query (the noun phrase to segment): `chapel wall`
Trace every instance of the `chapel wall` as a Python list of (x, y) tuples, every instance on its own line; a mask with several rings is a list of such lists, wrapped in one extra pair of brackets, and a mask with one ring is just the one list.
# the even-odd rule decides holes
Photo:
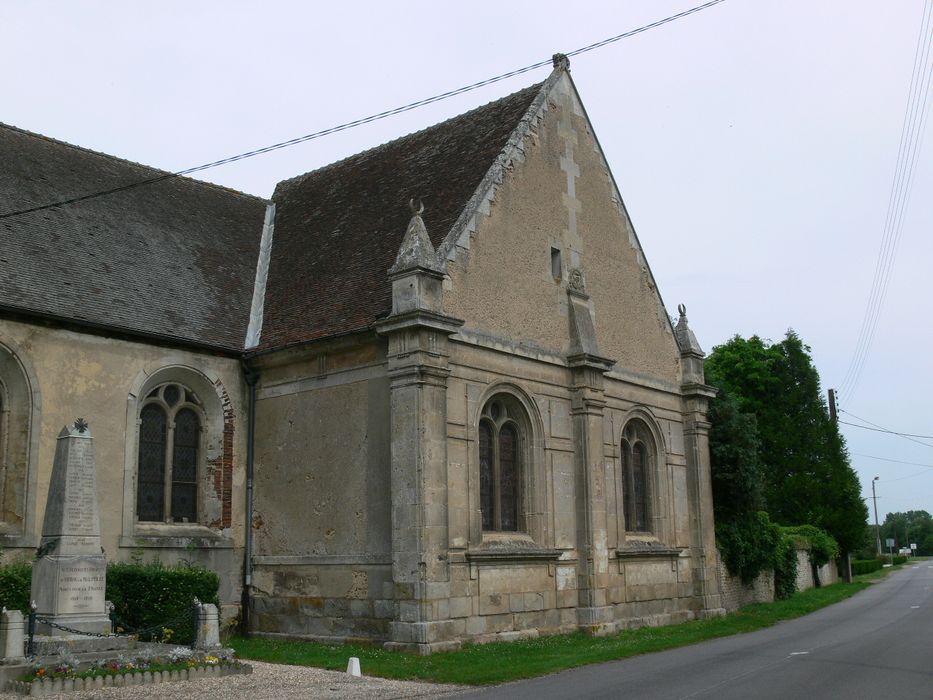
[[(580, 598), (578, 571), (577, 527), (579, 506), (575, 460), (578, 447), (574, 434), (569, 370), (557, 360), (526, 349), (524, 357), (505, 351), (507, 340), (486, 338), (469, 342), (454, 342), (447, 388), (448, 454), (449, 582), (429, 585), (438, 599), (429, 603), (433, 612), (449, 615), (449, 626), (439, 628), (438, 639), (469, 639), (480, 642), (579, 629)], [(689, 527), (690, 521), (680, 395), (673, 385), (656, 380), (641, 380), (622, 370), (606, 378), (602, 444), (606, 491), (598, 496), (607, 510), (607, 546), (609, 550), (603, 595), (612, 612), (615, 628), (667, 624), (701, 616), (704, 601), (695, 579)], [(526, 531), (513, 536), (513, 545), (554, 549), (556, 555), (549, 561), (529, 562), (517, 555), (513, 561), (499, 562), (479, 559), (475, 552), (491, 545), (508, 545), (510, 535), (483, 533), (478, 517), (477, 417), (483, 403), (498, 387), (523, 391), (535, 408), (541, 451), (533, 454), (535, 459), (531, 513)], [(614, 553), (627, 545), (622, 511), (619, 442), (623, 426), (633, 415), (652, 421), (658, 432), (659, 456), (652, 499), (661, 523), (655, 526), (655, 536), (637, 538), (667, 548), (663, 554), (618, 559)]]
[[(24, 537), (0, 536), (6, 562), (19, 557), (31, 558), (41, 533), (57, 437), (62, 428), (82, 416), (88, 421), (95, 444), (101, 541), (109, 561), (156, 560), (169, 564), (184, 560), (200, 563), (220, 574), (220, 601), (231, 606), (239, 603), (242, 573), (244, 474), (241, 458), (246, 452), (246, 399), (237, 359), (101, 336), (0, 318), (0, 343), (13, 349), (30, 367), (38, 412), (32, 426), (35, 454), (30, 456), (33, 472), (17, 487), (26, 489), (24, 521), (27, 525)], [(132, 393), (145, 385), (147, 378), (176, 367), (175, 378), (189, 373), (201, 378), (219, 409), (214, 417), (217, 427), (200, 447), (208, 454), (206, 473), (199, 475), (199, 523), (139, 528), (134, 519), (136, 444), (135, 435), (138, 413), (127, 408), (140, 398)]]
[(283, 353), (258, 359), (260, 378), (257, 384), (253, 580), (251, 600), (251, 626), (256, 633), (316, 639), (387, 639), (395, 610), (392, 566), (389, 416), (389, 381), (386, 373), (384, 345), (373, 339)]

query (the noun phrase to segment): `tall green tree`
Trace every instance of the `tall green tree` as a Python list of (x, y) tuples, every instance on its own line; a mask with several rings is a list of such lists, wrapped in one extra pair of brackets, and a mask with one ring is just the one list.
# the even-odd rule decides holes
[(881, 527), (881, 533), (882, 545), (888, 538), (895, 539), (895, 548), (908, 547), (913, 543), (918, 545), (918, 555), (933, 555), (933, 518), (926, 510), (912, 510), (905, 512), (888, 513)]
[(843, 439), (830, 419), (821, 393), (818, 373), (812, 362), (809, 349), (793, 331), (789, 331), (782, 342), (771, 344), (756, 336), (746, 339), (737, 336), (712, 351), (706, 362), (707, 380), (733, 396), (741, 412), (755, 415), (758, 434), (758, 458), (764, 507), (773, 520), (783, 525), (813, 525), (825, 529), (836, 539), (843, 551), (855, 551), (863, 542), (868, 510), (860, 497), (860, 484), (850, 465)]
[(730, 573), (749, 583), (762, 571), (773, 567), (781, 532), (763, 511), (762, 484), (758, 455), (759, 445), (756, 417), (752, 414), (742, 411), (737, 401), (723, 388), (719, 386), (719, 394), (709, 407), (711, 469), (716, 537), (721, 553)]

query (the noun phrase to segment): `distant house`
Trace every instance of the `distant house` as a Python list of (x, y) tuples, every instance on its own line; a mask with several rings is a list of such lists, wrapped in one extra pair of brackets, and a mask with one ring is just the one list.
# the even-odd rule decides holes
[(419, 132), (279, 184), (271, 202), (137, 165), (6, 126), (0, 129), (0, 206), (7, 213), (110, 189), (111, 194), (0, 220), (0, 457), (0, 545), (9, 553), (36, 547), (57, 433), (79, 414), (89, 420), (96, 442), (104, 546), (110, 558), (193, 559), (219, 571), (228, 615), (240, 604), (254, 632), (322, 639), (367, 638), (423, 653), (477, 641), (581, 629), (599, 634), (638, 624), (672, 622), (721, 612), (712, 521), (703, 355), (684, 317), (673, 327), (563, 58), (558, 56), (548, 80)]

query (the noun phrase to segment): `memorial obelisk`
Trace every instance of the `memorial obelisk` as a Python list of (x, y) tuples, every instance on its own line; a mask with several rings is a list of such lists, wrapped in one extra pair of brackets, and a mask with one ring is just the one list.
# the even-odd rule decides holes
[[(105, 604), (106, 560), (101, 549), (94, 444), (87, 422), (80, 418), (71, 426), (65, 426), (58, 437), (40, 545), (32, 572), (32, 600), (36, 603), (36, 614), (56, 624), (84, 632), (107, 634), (112, 630)], [(38, 633), (53, 636), (68, 636), (68, 632), (40, 623), (37, 628)]]

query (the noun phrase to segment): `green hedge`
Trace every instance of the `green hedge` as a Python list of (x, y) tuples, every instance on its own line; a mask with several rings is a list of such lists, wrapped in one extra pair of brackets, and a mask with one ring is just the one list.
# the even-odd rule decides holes
[(883, 562), (878, 559), (868, 559), (864, 560), (852, 560), (852, 571), (853, 575), (860, 575), (870, 573), (879, 570), (883, 567)]
[(24, 614), (28, 612), (31, 592), (31, 566), (27, 561), (0, 566), (0, 608), (5, 607), (10, 610), (21, 610)]
[[(167, 627), (171, 632), (160, 631), (144, 638), (186, 644), (193, 641), (194, 620), (188, 619), (180, 623), (166, 625), (191, 610), (194, 597), (205, 603), (213, 603), (219, 607), (218, 591), (219, 581), (217, 574), (207, 569), (182, 565), (168, 568), (159, 563), (143, 564), (112, 563), (107, 567), (106, 598), (113, 602), (116, 631), (134, 631), (160, 625)], [(31, 582), (31, 563), (17, 563), (0, 566), (0, 605), (28, 613)]]
[(217, 574), (204, 568), (187, 566), (166, 567), (159, 563), (139, 564), (114, 563), (108, 566), (107, 577), (107, 597), (114, 605), (114, 619), (116, 630), (134, 631), (160, 625), (165, 627), (166, 631), (145, 636), (148, 638), (186, 644), (193, 641), (193, 621), (173, 622), (192, 609), (193, 598), (197, 598), (204, 603), (213, 603), (219, 607), (218, 591), (219, 581)]

